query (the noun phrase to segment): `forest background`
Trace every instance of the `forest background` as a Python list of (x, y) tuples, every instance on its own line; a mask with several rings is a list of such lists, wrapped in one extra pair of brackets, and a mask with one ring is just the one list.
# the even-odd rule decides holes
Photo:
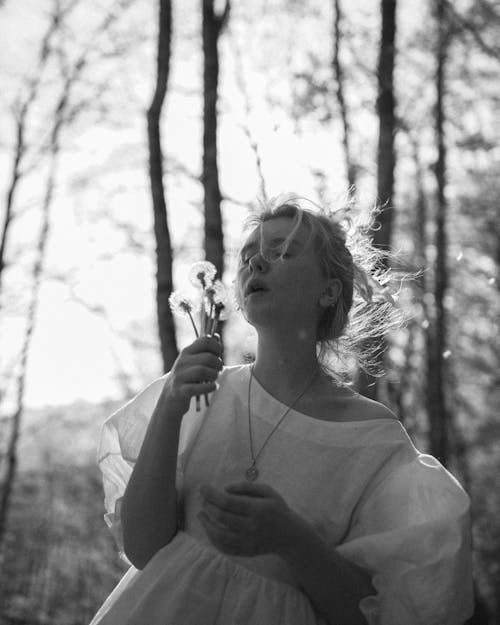
[[(386, 374), (378, 383), (362, 373), (356, 378), (359, 390), (393, 407), (421, 450), (435, 454), (460, 480), (472, 498), (476, 611), (471, 623), (500, 624), (500, 493), (496, 485), (500, 467), (499, 379), (500, 163), (500, 10), (493, 0), (360, 1), (322, 0), (185, 1), (107, 0), (0, 1), (1, 234), (0, 247), (0, 624), (86, 625), (125, 570), (104, 522), (101, 479), (95, 460), (101, 422), (111, 411), (172, 365), (178, 351), (194, 338), (188, 323), (171, 317), (167, 302), (172, 289), (184, 286), (190, 264), (204, 257), (213, 262), (226, 283), (231, 284), (243, 221), (260, 200), (289, 190), (326, 206), (341, 205), (348, 188), (361, 215), (377, 202), (385, 207), (372, 234), (375, 244), (395, 250), (405, 269), (421, 274), (403, 287), (398, 300), (410, 313), (408, 324), (389, 338), (385, 360)], [(233, 316), (224, 326), (226, 364), (241, 362), (254, 352), (254, 333), (241, 317)]]

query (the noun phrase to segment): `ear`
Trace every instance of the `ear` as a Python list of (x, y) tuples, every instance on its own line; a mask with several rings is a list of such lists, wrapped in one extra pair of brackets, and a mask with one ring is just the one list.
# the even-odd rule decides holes
[(337, 278), (331, 278), (328, 282), (319, 299), (320, 306), (326, 308), (331, 307), (336, 304), (341, 295), (342, 291), (342, 285), (341, 281)]

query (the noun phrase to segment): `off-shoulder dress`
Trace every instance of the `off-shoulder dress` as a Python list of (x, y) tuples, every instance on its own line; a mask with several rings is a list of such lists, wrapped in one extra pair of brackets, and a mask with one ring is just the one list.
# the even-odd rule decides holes
[[(376, 593), (363, 599), (359, 606), (369, 625), (460, 625), (472, 614), (472, 596), (469, 498), (456, 479), (432, 456), (418, 452), (401, 423), (393, 417), (354, 421), (319, 420), (292, 409), (268, 442), (259, 458), (259, 480), (272, 486), (292, 508), (310, 522), (332, 548), (369, 572)], [(199, 486), (205, 482), (220, 488), (243, 479), (250, 462), (247, 402), (250, 369), (249, 365), (225, 366), (219, 377), (220, 388), (210, 396), (210, 406), (196, 412), (194, 400), (181, 425), (177, 473), (179, 532), (140, 571), (131, 565), (89, 625), (326, 625), (326, 620), (320, 615), (294, 579), (284, 561), (277, 556), (237, 557), (225, 555), (212, 546), (196, 516), (200, 509)], [(98, 456), (104, 480), (106, 522), (121, 547), (120, 504), (150, 418), (166, 379), (163, 375), (107, 419), (103, 427)], [(253, 434), (257, 450), (287, 408), (253, 379), (251, 401)]]

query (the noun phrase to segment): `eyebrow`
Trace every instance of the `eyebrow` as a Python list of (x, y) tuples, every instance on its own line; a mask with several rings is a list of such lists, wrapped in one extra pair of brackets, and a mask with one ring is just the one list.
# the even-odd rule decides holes
[[(252, 248), (256, 247), (258, 244), (257, 240), (252, 242), (248, 243), (242, 248), (240, 252), (240, 256), (243, 256), (245, 252)], [(286, 240), (286, 238), (280, 237), (274, 237), (269, 243), (270, 245), (281, 244)], [(290, 240), (289, 248), (293, 245), (297, 246), (301, 243), (295, 239)]]

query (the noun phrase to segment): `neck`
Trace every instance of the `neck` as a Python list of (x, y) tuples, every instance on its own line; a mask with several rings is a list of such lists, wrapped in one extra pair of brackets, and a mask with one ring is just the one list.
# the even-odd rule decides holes
[(299, 393), (315, 373), (319, 376), (319, 366), (316, 354), (316, 341), (309, 335), (292, 340), (289, 334), (281, 337), (275, 334), (264, 336), (259, 332), (256, 360), (254, 366), (254, 374), (258, 381), (270, 392), (280, 399), (289, 399)]

